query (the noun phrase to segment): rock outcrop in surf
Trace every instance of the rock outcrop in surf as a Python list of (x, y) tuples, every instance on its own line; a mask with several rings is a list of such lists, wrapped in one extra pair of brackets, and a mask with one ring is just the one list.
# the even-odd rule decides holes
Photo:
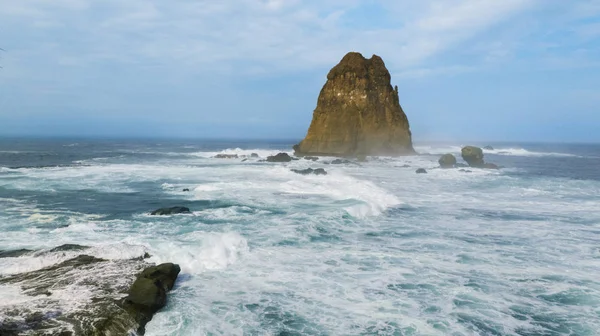
[(393, 88), (391, 84), (391, 77), (381, 57), (374, 55), (369, 59), (356, 52), (350, 52), (328, 73), (326, 82), (320, 93), (312, 121), (305, 138), (298, 144), (294, 146), (296, 156), (314, 155), (356, 157), (370, 155), (389, 155), (393, 156), (414, 154), (408, 119), (399, 103), (397, 87)]
[[(20, 294), (28, 298), (0, 306), (0, 335), (128, 335), (135, 330), (143, 336), (145, 326), (155, 313), (165, 305), (167, 299), (166, 294), (174, 285), (180, 270), (179, 266), (174, 264), (163, 264), (155, 266), (145, 260), (150, 256), (146, 253), (135, 258), (110, 260), (90, 255), (90, 248), (86, 246), (68, 244), (42, 251), (19, 250), (15, 251), (5, 251), (4, 258), (16, 258), (25, 257), (30, 254), (40, 257), (63, 260), (55, 264), (40, 269), (7, 275), (0, 277), (0, 286), (6, 286), (20, 289)], [(75, 297), (75, 293), (84, 295)]]
[(463, 160), (467, 162), (470, 167), (490, 169), (499, 169), (499, 167), (492, 163), (486, 163), (484, 160), (484, 154), (482, 149), (478, 147), (472, 146), (467, 146), (462, 148), (461, 153)]

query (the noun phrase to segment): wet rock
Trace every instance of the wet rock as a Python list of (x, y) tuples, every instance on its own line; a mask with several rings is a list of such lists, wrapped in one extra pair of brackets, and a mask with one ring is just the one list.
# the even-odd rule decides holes
[(319, 175), (327, 175), (327, 172), (322, 168), (313, 169), (311, 168), (306, 168), (308, 169), (303, 169), (301, 170), (297, 169), (293, 169), (290, 171), (303, 175), (312, 175), (310, 174)]
[(158, 209), (152, 212), (151, 215), (170, 215), (177, 214), (190, 213), (190, 209), (186, 207), (176, 206), (175, 207), (165, 208)]
[(426, 169), (422, 168), (420, 168), (416, 170), (416, 173), (419, 174), (425, 174), (427, 173)]
[[(153, 314), (166, 303), (166, 292), (172, 289), (180, 271), (179, 266), (172, 264), (152, 266), (143, 259), (150, 256), (146, 254), (140, 257), (126, 260), (107, 260), (83, 254), (60, 263), (34, 271), (0, 277), (0, 285), (18, 286), (24, 294), (32, 298), (24, 302), (16, 302), (9, 305), (0, 305), (0, 335), (131, 335), (130, 330), (137, 330), (140, 335), (144, 333), (145, 324), (151, 319)], [(52, 250), (63, 250), (65, 245)], [(55, 296), (54, 291), (59, 291), (61, 295)]]
[(327, 74), (327, 81), (320, 93), (306, 137), (298, 144), (294, 146), (295, 156), (313, 155), (351, 157), (358, 155), (399, 155), (414, 154), (408, 120), (399, 102), (397, 87), (392, 87), (390, 74), (380, 56), (374, 55), (369, 59), (356, 52), (350, 52)]
[(288, 162), (292, 161), (292, 157), (290, 156), (286, 153), (279, 153), (273, 156), (268, 156), (267, 158), (267, 162)]
[(489, 169), (500, 169), (497, 165), (490, 163), (484, 163), (484, 156), (482, 148), (472, 146), (467, 146), (462, 148), (461, 152), (463, 159), (467, 162), (470, 167)]
[(469, 166), (474, 167), (482, 167), (484, 163), (484, 155), (482, 149), (478, 147), (472, 146), (467, 146), (461, 149), (461, 155), (464, 161), (468, 163)]
[(244, 159), (240, 162), (245, 162), (249, 160), (246, 158)]
[(123, 301), (123, 306), (139, 324), (138, 333), (144, 333), (146, 324), (151, 320), (153, 315), (166, 305), (167, 299), (167, 292), (173, 288), (176, 280), (180, 271), (180, 266), (172, 263), (168, 263), (147, 268), (138, 276), (128, 291), (128, 295)]
[(66, 244), (59, 246), (48, 251), (51, 252), (57, 252), (76, 251), (81, 251), (87, 249), (89, 249), (89, 246), (85, 246), (74, 244)]
[(257, 158), (260, 156), (256, 153), (251, 153), (250, 157), (253, 158)]
[(410, 168), (411, 166), (407, 164), (402, 165), (404, 166), (400, 166), (403, 168)]
[(185, 188), (181, 191), (185, 192), (189, 192), (191, 190), (189, 188)]
[(441, 157), (438, 161), (440, 165), (441, 168), (454, 168), (457, 162), (456, 158), (454, 155), (450, 154), (445, 154), (441, 156)]
[(473, 172), (470, 170), (460, 169), (459, 171), (462, 172), (469, 173)]
[(348, 164), (352, 163), (352, 162), (348, 160), (336, 159), (332, 161), (331, 160), (330, 164)]
[(11, 258), (18, 257), (22, 256), (31, 252), (33, 252), (33, 250), (25, 249), (19, 249), (17, 250), (12, 250), (0, 251), (0, 258)]
[(214, 156), (214, 158), (225, 159), (236, 159), (240, 157), (236, 154), (218, 154)]
[(319, 157), (313, 156), (305, 156), (304, 159), (306, 160), (315, 161), (319, 160)]
[(487, 169), (499, 169), (501, 168), (497, 165), (492, 163), (484, 163), (482, 167), (482, 168)]

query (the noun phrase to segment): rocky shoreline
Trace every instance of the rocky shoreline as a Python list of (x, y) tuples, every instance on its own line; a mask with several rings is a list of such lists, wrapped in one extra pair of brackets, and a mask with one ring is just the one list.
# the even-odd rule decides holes
[(0, 276), (0, 288), (18, 299), (5, 306), (0, 306), (0, 314), (4, 317), (0, 322), (0, 335), (6, 336), (21, 335), (144, 335), (145, 326), (156, 312), (166, 304), (168, 291), (172, 289), (180, 271), (179, 266), (174, 264), (163, 264), (156, 266), (146, 260), (150, 256), (146, 253), (135, 258), (115, 260), (100, 258), (88, 254), (90, 247), (70, 244), (43, 251), (20, 250), (16, 251), (0, 251), (0, 258), (16, 258), (15, 263), (28, 256), (55, 258), (60, 261), (55, 264), (39, 269)]

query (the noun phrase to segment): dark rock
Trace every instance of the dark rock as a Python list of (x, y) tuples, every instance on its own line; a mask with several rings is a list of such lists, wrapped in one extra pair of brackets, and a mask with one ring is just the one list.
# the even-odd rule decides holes
[(456, 165), (457, 161), (455, 156), (451, 154), (445, 154), (441, 156), (441, 157), (438, 161), (441, 167), (444, 168), (454, 168)]
[(23, 255), (27, 254), (34, 251), (27, 249), (17, 249), (19, 250), (14, 250), (0, 251), (0, 258), (10, 258), (19, 257)]
[(351, 161), (347, 160), (337, 159), (335, 159), (329, 163), (334, 164), (348, 164), (352, 163)]
[(319, 158), (314, 156), (305, 156), (304, 159), (307, 160), (315, 161), (319, 160)]
[(48, 251), (51, 252), (57, 252), (76, 251), (81, 251), (89, 248), (88, 246), (84, 246), (75, 244), (66, 244), (59, 246)]
[(306, 168), (308, 169), (303, 169), (301, 170), (297, 169), (293, 169), (290, 171), (297, 173), (297, 174), (306, 175), (314, 174), (315, 175), (327, 175), (327, 172), (322, 168), (313, 169), (311, 168)]
[(390, 74), (381, 58), (375, 54), (369, 59), (364, 58), (360, 53), (350, 52), (328, 73), (326, 83), (320, 92), (313, 118), (305, 138), (293, 148), (297, 156), (311, 155), (353, 157), (360, 155), (401, 155), (414, 154), (408, 120), (399, 102), (398, 92), (392, 87)]
[(493, 147), (488, 145), (488, 146), (483, 147), (483, 149), (488, 150), (494, 150), (494, 148)]
[(236, 154), (218, 154), (213, 158), (228, 159), (235, 159), (240, 157)]
[(251, 153), (250, 157), (253, 158), (257, 158), (260, 156), (256, 153)]
[(401, 167), (404, 168), (410, 168), (411, 166), (407, 164), (405, 164)]
[(478, 147), (472, 146), (467, 146), (463, 148), (462, 147), (461, 154), (463, 159), (472, 167), (482, 167), (484, 163), (484, 155), (482, 149)]
[(158, 209), (152, 212), (151, 215), (169, 215), (186, 213), (190, 213), (190, 209), (186, 207), (175, 206), (177, 207), (164, 208)]
[(185, 192), (189, 192), (191, 190), (189, 188), (185, 188), (181, 191)]
[(427, 173), (426, 169), (422, 168), (420, 168), (416, 170), (416, 173), (419, 174), (425, 174)]
[(482, 168), (489, 169), (500, 169), (500, 167), (495, 164), (491, 163), (484, 163), (482, 166)]
[(240, 162), (245, 162), (249, 160), (246, 158), (244, 159)]
[(167, 292), (173, 288), (176, 280), (180, 271), (179, 265), (169, 263), (147, 268), (139, 275), (130, 288), (128, 292), (128, 296), (123, 300), (123, 306), (139, 324), (138, 333), (144, 333), (146, 324), (151, 320), (153, 315), (166, 305), (167, 299)]
[(291, 157), (286, 153), (279, 153), (273, 156), (268, 156), (267, 158), (267, 162), (288, 162), (292, 161), (292, 157)]
[(469, 173), (473, 172), (470, 170), (460, 169), (459, 171), (462, 172)]

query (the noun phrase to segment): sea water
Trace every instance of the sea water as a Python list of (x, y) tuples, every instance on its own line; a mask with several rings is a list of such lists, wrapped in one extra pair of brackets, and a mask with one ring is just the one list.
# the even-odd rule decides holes
[[(459, 156), (461, 144), (416, 144), (419, 156), (369, 158), (367, 163), (332, 165), (329, 158), (278, 163), (259, 162), (268, 155), (291, 151), (292, 142), (91, 140), (36, 140), (2, 139), (0, 147), (0, 250), (49, 249), (65, 243), (93, 246), (85, 253), (111, 260), (129, 259), (149, 253), (151, 262), (175, 262), (183, 269), (165, 307), (148, 323), (146, 335), (584, 335), (599, 335), (600, 326), (600, 145), (492, 144), (495, 149), (485, 151), (485, 160), (506, 167), (502, 170), (458, 169), (436, 169), (440, 154), (451, 153)], [(0, 276), (40, 269), (75, 256), (70, 253), (29, 255), (17, 258), (0, 258)], [(0, 309), (32, 302), (18, 287), (0, 286)], [(62, 309), (69, 309), (71, 303), (88, 300), (95, 294), (81, 290), (60, 296)], [(149, 216), (149, 211), (168, 206), (189, 206), (191, 215)], [(290, 168), (326, 168), (327, 176), (305, 176), (290, 172)], [(215, 159), (220, 153), (241, 155), (239, 159)], [(427, 168), (428, 174), (415, 174), (416, 168)], [(261, 158), (242, 158), (256, 152)]]

